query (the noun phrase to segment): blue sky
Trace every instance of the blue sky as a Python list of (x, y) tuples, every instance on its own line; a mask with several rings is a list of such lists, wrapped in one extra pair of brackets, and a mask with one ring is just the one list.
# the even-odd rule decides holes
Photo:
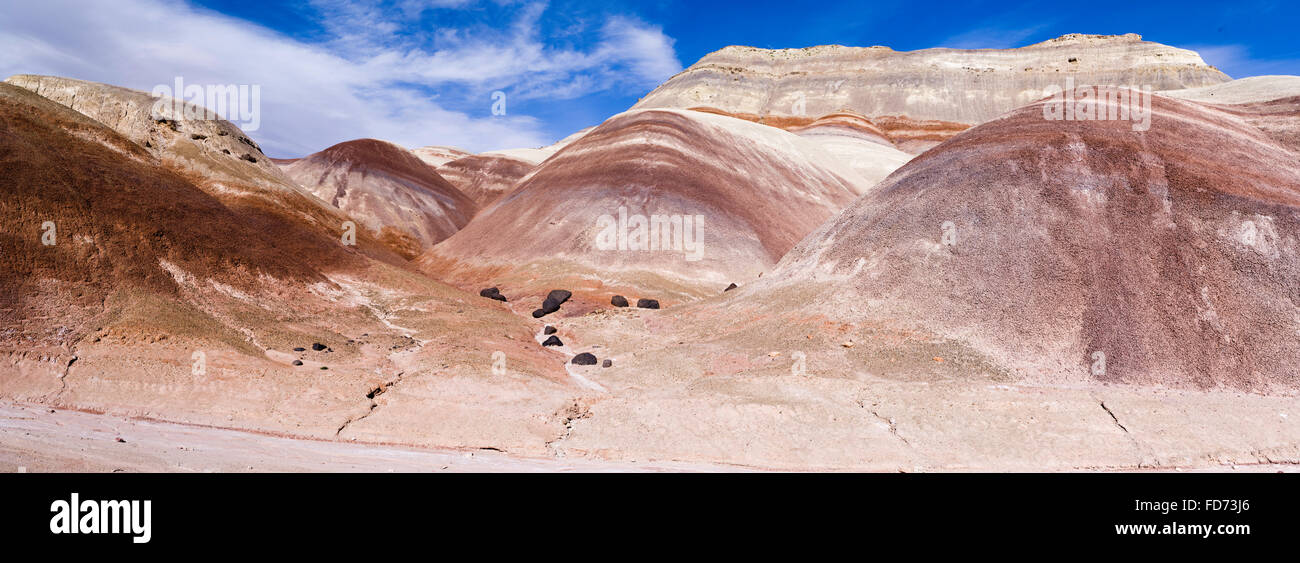
[[(1048, 2), (932, 1), (630, 1), (318, 0), (299, 2), (215, 0), (0, 0), (0, 74), (33, 73), (56, 74), (149, 90), (183, 75), (188, 83), (259, 84), (262, 92), (262, 126), (252, 134), (272, 156), (299, 156), (351, 138), (376, 136), (410, 146), (450, 144), (476, 151), (546, 144), (627, 108), (656, 85), (709, 52), (733, 43), (779, 49), (823, 44), (886, 45), (901, 51), (931, 47), (998, 48), (1022, 46), (1068, 33), (1140, 34), (1149, 40), (1197, 50), (1209, 62), (1234, 77), (1300, 73), (1300, 44), (1294, 38), (1300, 3), (1289, 1), (1079, 3)], [(491, 93), (498, 90), (507, 93), (506, 115), (493, 115)]]

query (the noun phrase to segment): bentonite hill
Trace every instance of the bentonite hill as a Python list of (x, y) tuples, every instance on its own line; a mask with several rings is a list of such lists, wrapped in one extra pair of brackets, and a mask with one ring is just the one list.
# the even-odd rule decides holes
[[(0, 87), (0, 396), (21, 432), (0, 432), (0, 464), (20, 458), (35, 468), (180, 470), (192, 464), (168, 447), (172, 431), (139, 420), (182, 424), (187, 439), (243, 461), (254, 454), (217, 445), (241, 436), (281, 470), (374, 468), (374, 462), (344, 462), (362, 443), (494, 454), (500, 467), (842, 469), (886, 471), (1166, 469), (1300, 463), (1300, 99), (1300, 77), (1266, 76), (1233, 80), (1192, 52), (1128, 36), (1069, 35), (1017, 49), (895, 51), (887, 47), (725, 48), (701, 58), (626, 110), (548, 146), (473, 153), (434, 137), (416, 148), (363, 137), (292, 159), (272, 159), (232, 122), (157, 114), (147, 92), (60, 77), (15, 75)], [(78, 433), (105, 423), (149, 436), (138, 449), (87, 447)]]

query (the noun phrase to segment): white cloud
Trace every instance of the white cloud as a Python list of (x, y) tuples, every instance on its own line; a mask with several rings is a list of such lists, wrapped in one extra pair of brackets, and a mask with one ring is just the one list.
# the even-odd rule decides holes
[[(506, 29), (436, 30), (439, 45), (431, 49), (405, 43), (412, 34), (393, 34), (429, 10), (462, 7), (467, 0), (392, 0), (382, 8), (327, 0), (316, 3), (330, 37), (320, 43), (307, 43), (247, 22), (171, 0), (118, 0), (112, 3), (45, 0), (7, 7), (0, 24), (0, 74), (52, 74), (115, 84), (147, 91), (182, 75), (186, 83), (259, 84), (262, 95), (261, 129), (253, 136), (274, 156), (302, 155), (351, 138), (376, 137), (408, 146), (447, 144), (478, 150), (545, 145), (551, 141), (538, 120), (524, 115), (487, 117), (491, 90), (506, 90), (513, 99), (580, 96), (619, 86), (651, 87), (681, 69), (669, 39), (660, 29), (626, 17), (609, 17), (587, 49), (551, 48), (537, 30), (546, 4), (528, 4)], [(448, 109), (447, 94), (483, 98), (483, 118)]]
[(1227, 45), (1193, 45), (1181, 47), (1198, 52), (1204, 61), (1234, 78), (1269, 75), (1293, 75), (1300, 66), (1300, 60), (1292, 59), (1259, 59), (1254, 57), (1246, 46), (1231, 44)]
[(1048, 27), (1046, 23), (1022, 28), (994, 27), (986, 27), (967, 31), (940, 42), (940, 46), (949, 48), (962, 49), (1006, 49), (1024, 46), (1032, 38)]

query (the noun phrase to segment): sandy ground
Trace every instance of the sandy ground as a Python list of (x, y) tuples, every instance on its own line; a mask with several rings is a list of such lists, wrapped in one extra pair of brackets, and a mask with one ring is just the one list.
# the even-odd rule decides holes
[(224, 429), (132, 419), (24, 404), (0, 402), (0, 472), (427, 472), (708, 472), (744, 470), (736, 467), (685, 463), (613, 462), (517, 457), (489, 450), (467, 451), (405, 448), (363, 444), (286, 438)]
[[(738, 466), (667, 462), (604, 461), (591, 459), (527, 458), (489, 450), (467, 451), (394, 447), (356, 443), (287, 438), (232, 430), (125, 418), (25, 404), (0, 402), (0, 472), (450, 472), (738, 472), (755, 470)], [(1300, 464), (1229, 464), (1184, 468), (1140, 469), (1144, 472), (1300, 472)]]

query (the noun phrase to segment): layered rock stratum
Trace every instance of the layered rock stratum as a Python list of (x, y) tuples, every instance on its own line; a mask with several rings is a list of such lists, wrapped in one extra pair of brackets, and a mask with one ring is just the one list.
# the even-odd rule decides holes
[(455, 147), (443, 146), (427, 146), (414, 149), (410, 151), (426, 163), (435, 168), (439, 167), (452, 161), (472, 155), (471, 153)]
[(469, 155), (447, 163), (437, 169), (437, 173), (455, 186), (475, 203), (480, 210), (487, 207), (511, 191), (518, 182), (535, 169), (536, 163), (504, 155), (494, 154)]
[(865, 117), (851, 112), (841, 112), (824, 116), (807, 125), (792, 127), (789, 131), (814, 142), (827, 154), (846, 164), (868, 182), (860, 186), (859, 194), (866, 193), (890, 174), (910, 160), (913, 156), (899, 149), (886, 133)]
[(537, 165), (549, 158), (562, 149), (580, 138), (593, 129), (591, 126), (580, 130), (550, 145), (536, 148), (519, 148), (488, 151), (480, 154), (487, 156), (497, 156), (506, 157), (531, 163)]
[(1262, 76), (1241, 79), (1213, 86), (1169, 91), (1162, 94), (1177, 98), (1201, 102), (1237, 116), (1294, 151), (1300, 152), (1300, 77), (1290, 76)]
[[(551, 288), (567, 288), (605, 303), (618, 291), (672, 302), (718, 291), (730, 282), (753, 279), (777, 261), (797, 241), (852, 200), (868, 183), (850, 168), (824, 153), (819, 145), (791, 133), (737, 119), (683, 110), (646, 110), (619, 114), (560, 151), (515, 187), (511, 193), (418, 261), (424, 271), (468, 288), (498, 286), (504, 294), (543, 294)], [(613, 248), (601, 248), (602, 217), (615, 221)], [(638, 246), (636, 217), (640, 217), (643, 245)], [(666, 223), (651, 224), (657, 216)]]
[(874, 119), (887, 117), (891, 137), (910, 152), (919, 152), (963, 129), (1044, 97), (1051, 88), (1065, 88), (1068, 77), (1078, 85), (1132, 86), (1166, 90), (1207, 86), (1229, 81), (1229, 77), (1205, 63), (1196, 52), (1145, 41), (1138, 35), (1105, 36), (1072, 34), (1017, 49), (966, 49), (934, 48), (900, 53), (888, 47), (849, 47), (832, 45), (795, 49), (763, 49), (735, 45), (710, 53), (642, 98), (634, 108), (683, 108), (706, 107), (780, 126), (809, 122), (817, 117), (848, 109)]

